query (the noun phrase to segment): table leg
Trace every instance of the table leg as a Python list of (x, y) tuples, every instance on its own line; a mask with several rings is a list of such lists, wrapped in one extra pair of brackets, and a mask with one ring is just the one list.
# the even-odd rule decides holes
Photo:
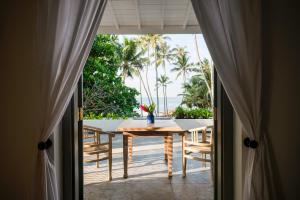
[(123, 177), (126, 178), (128, 177), (128, 137), (127, 135), (123, 135), (123, 159), (124, 169), (124, 173)]
[(170, 135), (166, 138), (168, 138), (168, 154), (167, 158), (168, 162), (168, 177), (172, 177), (172, 170), (173, 154), (173, 135)]
[(185, 177), (186, 175), (186, 164), (187, 158), (186, 160), (185, 153), (186, 153), (185, 150), (185, 146), (186, 134), (184, 134), (186, 133), (182, 134), (182, 176)]
[(129, 161), (132, 162), (132, 158), (133, 146), (133, 137), (130, 137), (129, 135), (128, 140), (129, 154)]
[(167, 143), (168, 139), (166, 135), (164, 138), (164, 158), (166, 162), (168, 157), (167, 154), (168, 156), (168, 144)]

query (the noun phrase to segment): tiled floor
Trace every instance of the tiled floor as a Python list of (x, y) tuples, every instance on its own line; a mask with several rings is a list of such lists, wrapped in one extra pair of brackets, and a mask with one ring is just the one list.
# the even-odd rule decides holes
[(195, 199), (204, 200), (208, 200), (213, 199), (213, 188), (211, 178), (211, 172), (209, 164), (205, 165), (197, 161), (188, 160), (187, 169), (187, 176), (182, 179), (181, 164), (181, 146), (180, 137), (175, 137), (174, 142), (173, 169), (173, 177), (169, 179), (167, 176), (167, 165), (164, 160), (163, 149), (163, 140), (161, 137), (153, 138), (135, 138), (133, 150), (133, 162), (129, 163), (128, 175), (128, 179), (123, 179), (122, 137), (121, 135), (117, 135), (113, 141), (113, 179), (111, 182), (107, 181), (108, 169), (106, 160), (100, 163), (100, 168), (96, 168), (95, 162), (84, 166), (84, 191), (85, 199), (90, 200), (102, 199), (117, 200), (170, 200), (174, 199), (183, 200), (191, 200)]

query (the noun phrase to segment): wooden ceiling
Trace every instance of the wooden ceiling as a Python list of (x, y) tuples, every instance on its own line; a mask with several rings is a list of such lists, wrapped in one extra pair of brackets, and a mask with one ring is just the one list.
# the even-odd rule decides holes
[(186, 33), (186, 34), (201, 33), (200, 28), (193, 10), (190, 0), (108, 0), (98, 32), (100, 33), (119, 34), (138, 34), (155, 33), (159, 34)]

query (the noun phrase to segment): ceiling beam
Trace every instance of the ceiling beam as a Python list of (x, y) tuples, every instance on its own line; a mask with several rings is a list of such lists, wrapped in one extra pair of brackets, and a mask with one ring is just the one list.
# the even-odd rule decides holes
[(145, 25), (140, 28), (142, 29), (138, 29), (136, 25), (132, 26), (120, 26), (120, 29), (117, 30), (114, 26), (100, 26), (98, 30), (98, 34), (146, 34), (150, 33), (155, 34), (201, 34), (201, 30), (199, 26), (200, 25), (190, 25), (185, 28), (187, 29), (182, 29), (182, 25), (169, 25), (165, 24), (164, 29), (162, 30), (160, 25), (154, 26), (147, 26)]
[(119, 26), (119, 24), (116, 17), (112, 4), (111, 0), (107, 0), (109, 1), (107, 3), (110, 11), (111, 17), (112, 17), (115, 28), (117, 29), (121, 28)]
[(183, 23), (183, 29), (186, 29), (189, 18), (192, 8), (192, 6), (190, 0), (188, 0), (188, 3), (185, 16)]
[(140, 16), (139, 5), (138, 0), (134, 0), (136, 12), (137, 21), (138, 29), (141, 29), (141, 21)]
[(163, 30), (164, 29), (164, 25), (165, 11), (165, 0), (162, 0), (161, 11), (162, 11), (161, 16), (161, 29)]

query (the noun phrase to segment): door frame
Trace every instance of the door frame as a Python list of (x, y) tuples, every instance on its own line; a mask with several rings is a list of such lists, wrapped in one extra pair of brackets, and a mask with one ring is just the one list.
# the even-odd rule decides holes
[(219, 77), (215, 69), (214, 72), (214, 127), (215, 131), (214, 146), (214, 154), (215, 158), (214, 167), (214, 184), (214, 200), (230, 200), (234, 199), (234, 170), (234, 161), (233, 150), (234, 146), (233, 123), (233, 113), (234, 113), (232, 105), (226, 93)]
[[(233, 171), (233, 108), (217, 74), (216, 70), (214, 70), (214, 132), (217, 134), (214, 134), (214, 160), (214, 200), (232, 200), (234, 192)], [(82, 112), (83, 102), (82, 91), (83, 81), (81, 77), (78, 83), (78, 87), (74, 93), (62, 121), (63, 145), (63, 175), (64, 173), (63, 182), (63, 186), (64, 190), (63, 195), (64, 199), (72, 199), (79, 200), (83, 199), (83, 160), (82, 129), (83, 125)]]
[(82, 97), (82, 76), (79, 80), (77, 87), (73, 95), (62, 119), (62, 141), (63, 163), (63, 184), (63, 199), (68, 200), (83, 200), (83, 148), (82, 136), (83, 120), (81, 111), (82, 111), (83, 100)]

